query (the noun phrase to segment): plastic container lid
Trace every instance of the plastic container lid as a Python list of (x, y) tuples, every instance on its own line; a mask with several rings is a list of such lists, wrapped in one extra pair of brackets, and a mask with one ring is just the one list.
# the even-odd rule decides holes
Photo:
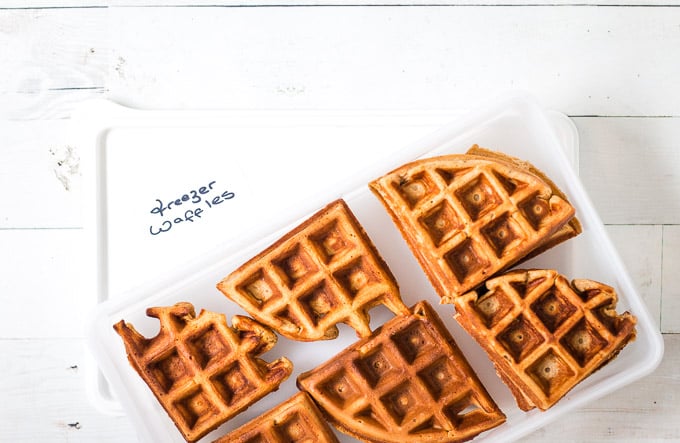
[[(245, 312), (218, 292), (214, 285), (230, 272), (326, 203), (340, 196), (345, 199), (396, 276), (407, 306), (425, 298), (435, 307), (480, 378), (507, 417), (506, 423), (477, 437), (474, 441), (507, 442), (516, 440), (568, 412), (649, 374), (661, 360), (664, 345), (660, 333), (635, 289), (576, 173), (578, 144), (574, 126), (561, 114), (544, 112), (530, 97), (522, 96), (507, 99), (459, 119), (393, 153), (374, 162), (348, 169), (346, 163), (317, 159), (312, 167), (345, 167), (328, 176), (337, 178), (346, 173), (352, 176), (330, 187), (316, 186), (305, 200), (283, 212), (279, 188), (286, 183), (268, 181), (272, 177), (259, 177), (256, 161), (252, 170), (241, 170), (242, 178), (257, 177), (248, 201), (257, 203), (259, 212), (248, 212), (242, 231), (214, 250), (200, 252), (200, 256), (173, 271), (112, 297), (110, 263), (112, 241), (130, 257), (136, 258), (135, 243), (111, 229), (123, 215), (111, 212), (113, 199), (121, 197), (111, 190), (110, 157), (117, 147), (125, 147), (135, 133), (147, 129), (179, 137), (178, 127), (214, 131), (221, 123), (202, 119), (199, 125), (188, 115), (167, 114), (132, 125), (127, 114), (91, 119), (84, 140), (95, 144), (91, 161), (92, 170), (91, 220), (98, 259), (93, 273), (101, 304), (97, 309), (88, 332), (89, 344), (108, 385), (100, 376), (93, 385), (94, 398), (102, 409), (116, 410), (117, 399), (136, 427), (141, 441), (181, 443), (183, 439), (152, 394), (127, 361), (123, 344), (111, 326), (123, 318), (134, 325), (143, 335), (152, 336), (158, 332), (158, 322), (145, 316), (146, 307), (170, 305), (178, 301), (189, 301), (197, 308), (224, 312), (228, 317)], [(453, 306), (437, 304), (439, 299), (381, 204), (368, 190), (366, 182), (418, 157), (465, 152), (473, 143), (530, 161), (545, 173), (567, 194), (583, 226), (583, 234), (521, 265), (556, 269), (569, 278), (588, 278), (612, 285), (619, 295), (618, 311), (629, 310), (638, 317), (637, 338), (611, 362), (582, 382), (548, 411), (521, 411), (482, 350), (452, 319)], [(269, 361), (285, 354), (295, 364), (294, 374), (277, 390), (201, 440), (210, 441), (241, 425), (294, 394), (296, 374), (313, 368), (357, 340), (354, 331), (341, 325), (338, 340), (310, 343), (293, 342), (281, 337), (274, 349), (261, 357)], [(408, 134), (414, 134), (444, 117), (438, 114), (429, 114), (417, 125), (408, 126)], [(388, 319), (392, 314), (380, 307), (371, 311), (373, 329)], [(382, 121), (382, 135), (390, 122), (407, 121), (409, 115), (395, 116)], [(241, 125), (244, 134), (261, 131), (263, 124)], [(348, 117), (369, 127), (380, 127), (380, 123), (366, 124), (367, 116)], [(316, 125), (322, 143), (325, 130), (343, 125)], [(338, 433), (341, 442), (355, 441)], [(329, 115), (341, 121), (349, 116)], [(371, 134), (383, 143), (378, 131)], [(246, 211), (253, 206), (234, 206)], [(277, 128), (287, 129), (285, 120)], [(133, 266), (144, 265), (137, 259)]]

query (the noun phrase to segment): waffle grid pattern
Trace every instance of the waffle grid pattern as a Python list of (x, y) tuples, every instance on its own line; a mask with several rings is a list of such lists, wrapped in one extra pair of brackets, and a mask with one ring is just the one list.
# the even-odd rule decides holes
[(180, 303), (171, 307), (151, 308), (146, 313), (160, 320), (160, 333), (152, 339), (145, 339), (130, 326), (121, 321), (114, 327), (122, 337), (128, 350), (128, 357), (187, 441), (195, 441), (245, 409), (251, 404), (277, 388), (292, 372), (292, 365), (285, 358), (269, 363), (254, 357), (272, 348), (276, 340), (275, 334), (248, 318), (236, 316), (232, 321), (233, 327), (229, 328), (223, 315), (203, 310), (195, 319), (192, 305)]
[(572, 285), (562, 276), (551, 270), (512, 271), (487, 282), (488, 291), (480, 297), (473, 291), (456, 300), (456, 318), (482, 345), (500, 370), (506, 374), (505, 380), (512, 380), (532, 404), (544, 410), (551, 406), (578, 383), (611, 358), (633, 337), (635, 320), (628, 313), (618, 317), (613, 310), (618, 298), (611, 287), (589, 280), (575, 280)]
[(462, 441), (503, 422), (504, 416), (487, 393), (429, 305), (422, 302), (413, 309), (414, 315), (396, 317), (386, 324), (372, 338), (361, 340), (341, 353), (335, 358), (298, 378), (298, 386), (309, 393), (340, 429), (367, 441), (384, 442), (384, 435), (390, 435), (390, 441), (446, 442), (451, 441)]
[(370, 336), (371, 332), (367, 310), (381, 303), (396, 314), (408, 312), (400, 297), (396, 281), (356, 219), (342, 200), (338, 200), (319, 212), (260, 255), (232, 273), (218, 285), (219, 290), (240, 305), (255, 318), (290, 338), (301, 340), (333, 339), (338, 333), (336, 323), (346, 323), (362, 337)]
[(337, 439), (327, 423), (316, 406), (306, 393), (299, 392), (292, 397), (237, 429), (215, 441), (215, 443), (338, 443)]
[(441, 297), (447, 300), (475, 287), (495, 273), (519, 260), (541, 244), (573, 217), (574, 210), (567, 202), (552, 193), (549, 186), (533, 175), (507, 165), (485, 159), (459, 155), (451, 155), (422, 160), (402, 167), (371, 183), (371, 188), (381, 199), (424, 269), (429, 270), (428, 274)]

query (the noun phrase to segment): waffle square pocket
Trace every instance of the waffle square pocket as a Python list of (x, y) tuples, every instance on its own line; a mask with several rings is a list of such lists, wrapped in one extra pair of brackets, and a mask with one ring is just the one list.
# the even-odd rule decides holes
[(387, 322), (371, 336), (363, 339), (342, 351), (330, 360), (299, 376), (297, 382), (299, 388), (309, 393), (332, 424), (341, 431), (363, 441), (378, 443), (395, 442), (457, 442), (469, 440), (484, 431), (495, 427), (505, 422), (505, 417), (483, 386), (432, 307), (426, 302), (420, 302), (413, 307), (409, 315), (399, 315)]
[(305, 392), (299, 392), (288, 399), (214, 442), (217, 443), (338, 443), (337, 439), (315, 404)]
[(482, 148), (475, 145), (465, 154), (453, 154), (416, 160), (400, 167), (371, 182), (368, 186), (383, 204), (440, 297), (445, 302), (481, 285), (485, 280), (516, 263), (538, 254), (580, 233), (582, 228), (575, 217), (575, 210), (560, 190), (542, 173), (527, 162)]
[(147, 315), (159, 319), (160, 331), (155, 337), (147, 338), (138, 333), (133, 326), (122, 320), (113, 326), (123, 340), (130, 364), (146, 383), (188, 443), (195, 442), (220, 425), (246, 409), (255, 402), (276, 389), (292, 373), (292, 364), (284, 357), (270, 363), (256, 357), (272, 348), (277, 340), (276, 335), (269, 329), (247, 317), (233, 316), (232, 327), (228, 326), (224, 315), (204, 310), (196, 317), (193, 304), (181, 302), (169, 307), (155, 307), (147, 309)]
[(236, 302), (253, 317), (288, 338), (301, 341), (311, 341), (337, 338), (338, 332), (337, 323), (346, 323), (362, 337), (371, 335), (368, 310), (381, 303), (396, 314), (409, 312), (401, 299), (395, 278), (347, 204), (342, 200), (336, 200), (320, 210), (256, 256), (232, 272), (216, 286), (228, 298)]
[(624, 346), (635, 338), (636, 318), (627, 312), (619, 315), (615, 312), (617, 296), (612, 287), (591, 280), (579, 279), (570, 282), (554, 270), (535, 269), (510, 271), (486, 282), (486, 291), (472, 291), (454, 300), (456, 311), (455, 318), (489, 355), (499, 375), (512, 391), (520, 408), (527, 411), (536, 407), (542, 410), (550, 408), (580, 382), (615, 357)]

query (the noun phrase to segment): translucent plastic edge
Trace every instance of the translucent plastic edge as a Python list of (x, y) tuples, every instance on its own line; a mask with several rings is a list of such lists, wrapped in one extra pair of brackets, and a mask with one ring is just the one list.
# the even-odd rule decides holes
[[(578, 177), (574, 177), (580, 200), (593, 216), (593, 228), (597, 230), (597, 236), (602, 238), (612, 259), (613, 265), (619, 272), (624, 292), (634, 295), (625, 297), (639, 320), (638, 326), (645, 329), (644, 336), (651, 340), (651, 357), (646, 359), (620, 375), (605, 388), (583, 392), (575, 399), (570, 399), (567, 408), (550, 409), (541, 413), (542, 420), (518, 423), (504, 433), (504, 441), (515, 440), (532, 432), (565, 413), (599, 398), (639, 379), (652, 372), (662, 360), (664, 349), (663, 339), (650, 314), (630, 280), (629, 276), (600, 219)], [(451, 132), (458, 132), (482, 119), (484, 115), (493, 114), (517, 101), (526, 102), (540, 110), (546, 121), (547, 126), (554, 129), (554, 125), (550, 124), (546, 115), (532, 98), (526, 95), (516, 95), (495, 104), (492, 108), (470, 113), (456, 121), (441, 128), (399, 150), (391, 160), (392, 165), (396, 166), (420, 154), (416, 151), (425, 146), (432, 146), (433, 141), (449, 136)], [(148, 294), (157, 284), (150, 283), (114, 300), (106, 301), (96, 306), (88, 336), (88, 342), (90, 349), (100, 362), (113, 365), (109, 358), (101, 359), (105, 354), (97, 351), (97, 324), (103, 321), (110, 323), (110, 314), (125, 306), (142, 294)], [(96, 393), (90, 393), (95, 395), (90, 398), (100, 411), (115, 415), (124, 414), (126, 401), (121, 397), (122, 407), (114, 401), (97, 399)], [(574, 129), (572, 135), (578, 148), (578, 132), (572, 120), (565, 115), (554, 111), (548, 111)], [(224, 248), (236, 248), (246, 240), (225, 243), (215, 249), (214, 258), (224, 258)], [(357, 178), (366, 176), (365, 170), (346, 182), (339, 185), (338, 189), (349, 191), (357, 188)], [(114, 105), (109, 108), (122, 116), (127, 112), (142, 114), (149, 111), (137, 111)], [(194, 266), (190, 264), (184, 268), (186, 276), (206, 262), (205, 256), (200, 260), (195, 260)], [(576, 157), (569, 158), (569, 153), (564, 152), (573, 173), (578, 165), (578, 149), (574, 153)], [(101, 364), (100, 368), (109, 379), (115, 371), (108, 371), (103, 368), (107, 364)], [(281, 223), (287, 227), (279, 229), (276, 233), (284, 231), (296, 222)], [(175, 274), (173, 280), (184, 280), (183, 276)], [(196, 113), (187, 113), (184, 118), (195, 117)], [(178, 114), (168, 110), (167, 116), (173, 115), (177, 118)], [(147, 429), (145, 424), (140, 422), (141, 428)], [(252, 238), (252, 234), (243, 237)]]
[[(328, 110), (324, 111), (237, 110), (179, 111), (148, 111), (129, 108), (108, 100), (98, 99), (82, 103), (74, 112), (72, 120), (72, 135), (85, 148), (81, 149), (84, 181), (88, 184), (84, 203), (85, 227), (89, 256), (97, 258), (89, 261), (86, 274), (90, 279), (87, 286), (96, 292), (96, 303), (89, 318), (95, 318), (86, 335), (91, 337), (104, 313), (118, 310), (141, 296), (160, 289), (156, 282), (147, 282), (130, 290), (113, 300), (108, 298), (107, 275), (103, 269), (106, 265), (106, 240), (107, 236), (105, 195), (106, 177), (106, 167), (103, 161), (106, 135), (110, 129), (119, 126), (133, 127), (168, 126), (174, 123), (181, 123), (189, 127), (218, 126), (228, 118), (231, 125), (249, 125), (252, 118), (269, 118), (268, 124), (275, 120), (281, 125), (287, 125), (286, 120), (303, 118), (311, 124), (327, 124), (329, 118), (336, 117), (342, 118), (362, 116), (370, 116), (371, 124), (390, 124), (394, 118), (415, 116), (422, 119), (428, 116), (457, 115), (463, 111), (440, 110), (428, 111), (345, 111)], [(109, 382), (106, 391), (100, 388), (113, 371), (106, 371), (102, 362), (94, 356), (102, 355), (97, 349), (97, 343), (90, 340), (88, 348), (93, 352), (86, 355), (84, 365), (87, 398), (99, 412), (113, 416), (125, 415), (125, 409), (111, 392), (112, 386)], [(223, 257), (225, 248), (234, 249), (248, 244), (254, 239), (272, 234), (270, 227), (245, 231), (240, 239), (224, 243), (215, 247), (212, 253), (190, 259), (178, 270), (167, 271), (166, 275), (176, 281), (183, 280), (203, 268), (207, 258), (214, 262)], [(294, 225), (304, 218), (316, 203), (311, 202), (310, 207), (279, 221), (282, 226)], [(166, 281), (161, 275), (157, 281)]]
[[(646, 358), (626, 367), (624, 371), (617, 373), (615, 378), (610, 378), (595, 385), (591, 388), (574, 395), (570, 392), (554, 406), (545, 411), (532, 410), (526, 413), (537, 415), (530, 420), (526, 420), (504, 429), (502, 438), (498, 439), (493, 436), (493, 429), (485, 442), (513, 442), (532, 433), (559, 418), (647, 376), (657, 368), (663, 358), (664, 350), (663, 338), (659, 328), (632, 282), (629, 274), (610, 238), (600, 217), (582, 183), (572, 168), (572, 189), (569, 194), (573, 201), (578, 201), (585, 211), (580, 217), (589, 220), (588, 226), (595, 231), (595, 237), (601, 239), (602, 244), (610, 258), (610, 262), (619, 278), (620, 291), (619, 295), (624, 294), (625, 298), (638, 320), (637, 326), (638, 330), (637, 339), (643, 339), (651, 345), (646, 349)], [(521, 99), (527, 101), (530, 106), (540, 108), (534, 99), (524, 95)], [(560, 161), (568, 163), (566, 152), (557, 153)], [(547, 136), (557, 140), (557, 134), (551, 131)], [(537, 114), (547, 122), (548, 116), (544, 113)], [(546, 129), (552, 125), (544, 125)]]

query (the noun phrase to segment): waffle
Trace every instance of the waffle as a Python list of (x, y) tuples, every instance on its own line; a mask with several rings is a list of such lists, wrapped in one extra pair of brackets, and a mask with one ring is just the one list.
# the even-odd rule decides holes
[(231, 273), (216, 286), (220, 291), (237, 303), (253, 317), (290, 339), (305, 341), (336, 338), (338, 334), (337, 323), (346, 323), (356, 331), (359, 337), (370, 336), (368, 309), (382, 303), (396, 314), (409, 312), (400, 297), (398, 286), (390, 270), (349, 208), (343, 200), (337, 200), (319, 211), (258, 255)]
[(256, 357), (271, 349), (277, 341), (276, 335), (270, 330), (247, 317), (233, 316), (231, 328), (227, 325), (225, 315), (202, 310), (197, 318), (193, 306), (185, 301), (169, 307), (155, 307), (147, 309), (147, 316), (158, 318), (161, 327), (158, 335), (152, 338), (146, 338), (137, 332), (134, 327), (122, 320), (113, 327), (123, 339), (130, 363), (149, 387), (187, 441), (194, 442), (278, 387), (292, 372), (292, 364), (284, 356), (270, 364)]
[(467, 154), (442, 156), (418, 160), (407, 164), (371, 182), (369, 186), (386, 208), (444, 303), (478, 286), (486, 279), (520, 261), (545, 250), (579, 233), (582, 229), (574, 216), (575, 210), (552, 183), (541, 178), (537, 170), (525, 162), (474, 146)]
[(267, 412), (212, 443), (338, 443), (337, 439), (315, 404), (305, 392), (299, 392), (290, 398)]
[(612, 287), (590, 280), (573, 280), (571, 284), (554, 270), (516, 270), (486, 281), (486, 292), (481, 295), (472, 291), (454, 300), (456, 311), (455, 318), (481, 345), (494, 363), (498, 374), (510, 388), (522, 410), (529, 410), (535, 407), (545, 410), (552, 406), (577, 384), (616, 356), (625, 345), (635, 338), (635, 317), (627, 312), (618, 316), (615, 310), (618, 297)]
[(465, 441), (504, 422), (505, 417), (485, 389), (435, 312), (427, 302), (420, 302), (412, 308), (412, 314), (397, 316), (386, 323), (370, 337), (360, 340), (320, 366), (299, 376), (297, 382), (299, 388), (309, 393), (332, 424), (344, 433), (364, 441), (377, 443), (394, 442), (404, 443), (447, 442)]

